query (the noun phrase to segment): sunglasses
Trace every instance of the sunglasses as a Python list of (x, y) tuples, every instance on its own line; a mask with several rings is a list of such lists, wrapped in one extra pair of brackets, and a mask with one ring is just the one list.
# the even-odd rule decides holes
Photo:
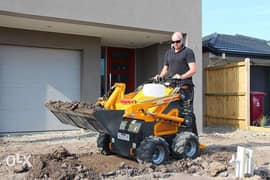
[(176, 43), (180, 43), (182, 40), (178, 40), (174, 41), (171, 41), (172, 44)]

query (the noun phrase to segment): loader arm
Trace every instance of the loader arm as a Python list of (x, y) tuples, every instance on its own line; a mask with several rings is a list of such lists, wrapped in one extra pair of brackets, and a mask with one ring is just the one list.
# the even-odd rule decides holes
[(112, 93), (109, 98), (105, 101), (104, 102), (104, 108), (108, 110), (114, 110), (116, 109), (115, 104), (119, 102), (124, 96), (126, 85), (123, 83), (116, 83), (112, 88), (114, 89)]
[[(171, 95), (159, 98), (154, 98), (154, 99), (136, 102), (131, 103), (125, 110), (123, 117), (128, 118), (143, 119), (146, 121), (152, 121), (157, 119), (161, 119), (174, 122), (178, 124), (184, 122), (183, 118), (178, 117), (178, 112), (176, 113), (166, 113), (168, 114), (161, 113), (168, 105), (170, 102), (179, 100), (181, 95), (177, 94), (172, 94), (174, 95)], [(157, 107), (157, 106), (159, 107), (155, 110), (151, 112), (150, 108)]]

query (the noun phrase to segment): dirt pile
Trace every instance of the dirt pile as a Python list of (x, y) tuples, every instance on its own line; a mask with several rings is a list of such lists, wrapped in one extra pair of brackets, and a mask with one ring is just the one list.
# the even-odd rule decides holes
[[(234, 177), (234, 168), (230, 161), (232, 154), (231, 152), (218, 152), (212, 153), (209, 151), (205, 152), (199, 157), (193, 160), (189, 159), (171, 160), (162, 165), (157, 166), (149, 163), (145, 164), (140, 164), (134, 161), (116, 156), (113, 155), (109, 156), (105, 156), (99, 153), (90, 153), (77, 155), (69, 153), (64, 147), (60, 146), (51, 153), (43, 155), (34, 155), (31, 162), (33, 165), (29, 172), (29, 178), (34, 179), (42, 179), (46, 178), (59, 179), (112, 179), (123, 176), (129, 178), (136, 177), (148, 174), (154, 179), (167, 178), (180, 173), (188, 174), (197, 176), (214, 177), (220, 177), (225, 178)], [(259, 178), (266, 179), (270, 177), (269, 171), (265, 168), (260, 168), (255, 170), (255, 175)]]
[[(269, 163), (265, 164), (265, 166), (256, 168), (254, 172), (255, 175), (259, 176), (263, 179), (265, 179), (269, 180), (270, 178), (270, 163)], [(267, 166), (268, 165), (268, 168)]]
[(153, 178), (166, 178), (171, 176), (176, 173), (183, 173), (201, 176), (208, 176), (217, 177), (215, 176), (227, 177), (231, 172), (233, 168), (229, 163), (231, 157), (231, 153), (202, 154), (202, 156), (194, 160), (188, 159), (174, 160), (170, 160), (163, 165), (158, 166), (151, 164), (140, 164), (134, 161), (118, 157), (113, 155), (109, 156), (105, 156), (99, 153), (90, 153), (77, 155), (69, 153), (64, 147), (60, 146), (51, 153), (43, 155), (33, 155), (31, 162), (33, 165), (29, 172), (29, 178), (34, 179), (50, 178), (55, 179), (79, 179), (83, 178), (94, 179), (116, 178), (120, 176), (134, 177), (146, 174), (151, 174)]
[(60, 146), (60, 147), (56, 149), (50, 154), (48, 154), (47, 159), (55, 160), (53, 159), (55, 159), (59, 161), (66, 159), (67, 157), (71, 157), (75, 159), (76, 157), (76, 155), (75, 154), (71, 154), (62, 146)]
[(101, 107), (94, 104), (89, 104), (82, 102), (75, 101), (71, 102), (54, 101), (50, 101), (46, 103), (45, 106), (49, 109), (64, 110), (77, 112), (82, 113), (89, 114), (93, 114), (96, 110), (101, 108)]
[(229, 175), (229, 171), (233, 169), (231, 164), (228, 164), (232, 154), (216, 154), (214, 155), (203, 155), (195, 160), (189, 159), (171, 160), (166, 163), (162, 165), (157, 166), (152, 164), (141, 164), (136, 168), (125, 165), (120, 166), (115, 172), (110, 174), (112, 174), (117, 176), (122, 175), (126, 175), (129, 177), (137, 176), (145, 174), (153, 174), (153, 178), (164, 178), (169, 177), (177, 173), (182, 173), (200, 176), (210, 176), (215, 177), (217, 176), (226, 177)]
[(48, 178), (53, 179), (80, 179), (84, 178), (91, 179), (100, 179), (98, 174), (93, 170), (91, 168), (87, 168), (80, 164), (80, 162), (78, 159), (77, 155), (73, 154), (70, 154), (65, 148), (61, 146), (53, 151), (52, 153), (44, 155), (34, 155), (31, 162), (32, 164), (32, 168), (29, 172), (29, 174), (28, 178), (31, 179), (44, 179)]
[[(50, 153), (46, 154), (32, 155), (31, 160), (32, 167), (27, 170), (28, 175), (26, 179), (77, 179), (75, 180), (84, 179), (116, 179), (120, 177), (130, 178), (139, 177), (146, 175), (152, 179), (168, 178), (178, 174), (188, 174), (199, 177), (218, 177), (226, 179), (227, 178), (234, 178), (234, 169), (233, 164), (229, 163), (232, 153), (228, 152), (204, 153), (199, 157), (193, 160), (189, 159), (174, 160), (170, 160), (164, 164), (159, 166), (148, 163), (146, 164), (140, 164), (134, 161), (112, 155), (110, 156), (105, 156), (99, 153), (72, 154), (66, 150), (62, 145)], [(255, 170), (255, 175), (252, 179), (270, 179), (270, 173), (267, 167), (270, 164), (265, 164), (266, 167), (260, 167)], [(22, 173), (27, 171), (22, 171), (14, 173), (18, 174)]]
[(171, 161), (167, 162), (167, 164), (156, 166), (158, 165), (150, 164), (138, 164), (138, 166), (137, 167), (131, 166), (122, 162), (121, 163), (120, 168), (119, 166), (116, 170), (105, 173), (101, 173), (100, 176), (104, 178), (108, 178), (111, 177), (115, 178), (120, 176), (133, 177), (149, 174), (151, 174), (153, 178), (167, 178), (177, 173), (198, 174), (206, 174), (202, 172), (204, 170), (202, 166), (196, 162), (192, 160), (187, 159), (183, 159), (181, 160), (175, 161)]

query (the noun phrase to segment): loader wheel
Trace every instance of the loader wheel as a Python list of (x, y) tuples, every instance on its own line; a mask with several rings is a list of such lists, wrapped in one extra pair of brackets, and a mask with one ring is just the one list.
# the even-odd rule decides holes
[(110, 148), (109, 150), (110, 137), (109, 135), (104, 133), (100, 133), (97, 139), (97, 147), (101, 148), (101, 153), (105, 155), (110, 155), (111, 153)]
[(173, 140), (171, 148), (172, 148), (172, 156), (177, 159), (184, 158), (189, 158), (193, 159), (197, 157), (199, 154), (199, 145), (198, 138), (194, 133), (190, 132), (181, 132), (180, 134), (179, 132)]
[(139, 147), (136, 151), (136, 157), (139, 162), (151, 162), (158, 165), (161, 164), (167, 160), (169, 155), (169, 148), (168, 144), (163, 138), (159, 137), (152, 137), (152, 136), (144, 139), (141, 143)]

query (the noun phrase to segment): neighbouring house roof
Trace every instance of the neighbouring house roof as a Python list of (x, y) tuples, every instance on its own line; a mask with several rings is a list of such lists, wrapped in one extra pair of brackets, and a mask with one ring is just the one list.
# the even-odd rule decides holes
[(266, 58), (270, 58), (270, 41), (268, 41), (261, 39), (235, 34), (237, 35), (228, 35), (215, 33), (210, 35), (203, 37), (203, 51), (209, 51), (215, 54), (220, 54), (224, 52), (225, 53), (231, 55), (240, 56), (251, 57)]

